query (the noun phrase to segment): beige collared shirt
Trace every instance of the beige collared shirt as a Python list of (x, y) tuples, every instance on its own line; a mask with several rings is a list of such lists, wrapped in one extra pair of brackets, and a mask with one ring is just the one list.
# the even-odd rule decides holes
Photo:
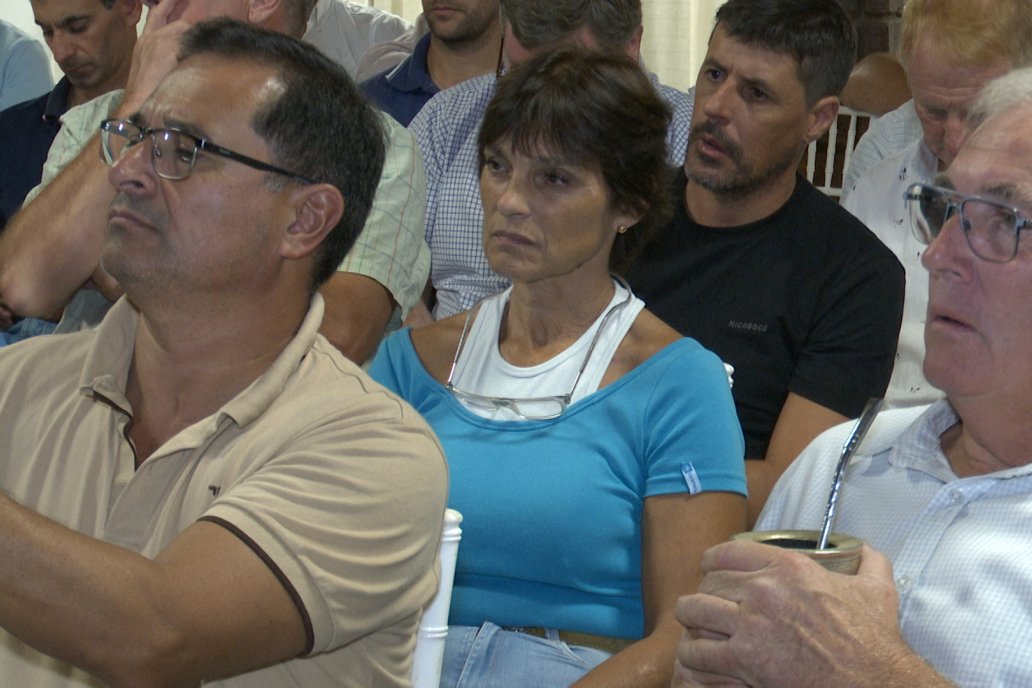
[[(125, 298), (116, 304), (97, 330), (62, 336), (42, 337), (0, 350), (0, 488), (20, 503), (78, 531), (152, 557), (197, 519), (213, 520), (235, 533), (263, 558), (293, 596), (309, 634), (307, 656), (210, 686), (407, 686), (418, 613), (436, 589), (435, 555), (445, 505), (447, 478), (443, 454), (430, 429), (410, 407), (380, 387), (317, 334), (323, 303), (317, 295), (298, 333), (264, 375), (211, 416), (179, 432), (134, 471), (135, 452), (123, 433), (133, 411), (124, 394), (139, 315)], [(0, 630), (0, 685), (41, 687), (99, 685), (80, 672), (46, 658)]]

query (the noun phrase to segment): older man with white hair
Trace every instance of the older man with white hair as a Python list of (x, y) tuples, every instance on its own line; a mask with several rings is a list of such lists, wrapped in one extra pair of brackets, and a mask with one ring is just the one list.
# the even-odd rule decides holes
[(1027, 0), (908, 0), (901, 23), (902, 56), (914, 98), (885, 120), (907, 111), (919, 127), (916, 139), (867, 169), (853, 181), (847, 180), (842, 205), (868, 226), (891, 249), (906, 269), (906, 297), (895, 362), (885, 400), (892, 406), (912, 406), (930, 403), (943, 395), (922, 373), (925, 308), (928, 300), (927, 275), (921, 263), (922, 246), (908, 229), (909, 221), (903, 192), (912, 184), (932, 178), (952, 163), (964, 135), (968, 109), (986, 84), (1011, 70), (1032, 64), (1032, 46), (1026, 37), (1032, 34), (1032, 4)]
[[(697, 594), (680, 598), (676, 614), (687, 630), (680, 645), (674, 686), (740, 683), (767, 686), (869, 686), (1032, 685), (1032, 657), (1025, 648), (1032, 631), (1026, 591), (1032, 586), (1032, 476), (1032, 359), (1027, 355), (1032, 337), (1032, 244), (1023, 236), (1032, 224), (1032, 71), (1022, 69), (989, 84), (972, 112), (974, 126), (947, 171), (930, 182), (912, 185), (907, 193), (917, 235), (928, 244), (921, 260), (930, 273), (924, 373), (947, 397), (928, 406), (883, 412), (845, 473), (835, 529), (867, 541), (856, 577), (827, 572), (802, 554), (755, 543), (729, 542), (709, 550), (702, 561), (706, 576)], [(837, 453), (849, 428), (841, 426), (820, 436), (781, 478), (760, 519), (759, 529), (814, 528), (820, 523)]]

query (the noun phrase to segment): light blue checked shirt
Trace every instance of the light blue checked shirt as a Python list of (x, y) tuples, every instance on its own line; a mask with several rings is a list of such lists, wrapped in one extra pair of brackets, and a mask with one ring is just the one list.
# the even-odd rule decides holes
[[(426, 241), (431, 251), (431, 280), (436, 291), (437, 303), (434, 312), (436, 318), (446, 317), (468, 309), (482, 297), (501, 291), (508, 286), (508, 281), (491, 270), (482, 249), (483, 208), (480, 202), (477, 140), (482, 119), (488, 104), (495, 92), (497, 76), (488, 74), (467, 81), (439, 93), (430, 99), (409, 125), (423, 154), (427, 181)], [(659, 84), (655, 76), (650, 79), (674, 112), (668, 135), (668, 158), (672, 165), (681, 166), (686, 149), (694, 99), (694, 89), (686, 93)]]
[[(962, 686), (1032, 686), (1032, 653), (1027, 649), (1032, 638), (1032, 478), (1032, 464), (977, 477), (957, 478), (940, 448), (939, 436), (959, 420), (946, 400), (928, 406), (882, 412), (847, 469), (838, 504), (834, 530), (862, 538), (891, 559), (900, 602), (900, 622), (903, 635), (912, 649), (948, 678)], [(762, 514), (756, 530), (788, 528), (814, 529), (820, 527), (837, 459), (852, 424), (844, 424), (825, 432), (811, 444), (780, 479)]]

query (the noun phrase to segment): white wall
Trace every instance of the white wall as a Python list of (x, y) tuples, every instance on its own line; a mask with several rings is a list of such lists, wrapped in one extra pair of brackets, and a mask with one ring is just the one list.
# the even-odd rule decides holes
[(0, 12), (0, 18), (15, 25), (34, 36), (42, 40), (42, 33), (34, 23), (30, 0), (3, 0)]
[(695, 83), (701, 64), (704, 59), (715, 12), (726, 0), (643, 0), (643, 58), (650, 71), (658, 75), (662, 83), (685, 91)]

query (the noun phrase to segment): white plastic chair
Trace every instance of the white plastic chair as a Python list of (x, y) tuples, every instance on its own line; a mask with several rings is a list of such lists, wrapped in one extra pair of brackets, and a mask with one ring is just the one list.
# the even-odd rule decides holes
[[(840, 105), (838, 115), (832, 123), (826, 135), (815, 141), (811, 141), (808, 147), (805, 167), (807, 180), (814, 184), (818, 189), (827, 195), (838, 200), (842, 194), (842, 181), (858, 139), (858, 126), (864, 123), (863, 132), (876, 118), (871, 115)], [(818, 183), (814, 181), (819, 149), (825, 151), (823, 175)], [(845, 143), (842, 157), (838, 156), (839, 137), (843, 128), (845, 132)], [(845, 120), (845, 127), (839, 126), (840, 120)]]
[(448, 628), (448, 621), (457, 552), (462, 533), (460, 525), (463, 519), (462, 515), (456, 510), (446, 509), (439, 552), (440, 568), (440, 578), (437, 592), (421, 618), (414, 651), (412, 683), (414, 688), (439, 688), (444, 649)]

